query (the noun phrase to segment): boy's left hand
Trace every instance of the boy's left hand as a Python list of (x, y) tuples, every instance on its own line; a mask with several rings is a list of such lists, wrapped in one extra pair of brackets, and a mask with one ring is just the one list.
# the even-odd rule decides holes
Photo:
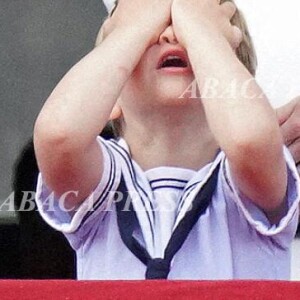
[(191, 44), (195, 42), (195, 32), (202, 33), (205, 38), (218, 38), (222, 37), (226, 39), (233, 49), (236, 50), (240, 44), (243, 38), (241, 30), (236, 26), (232, 25), (230, 22), (236, 11), (236, 7), (233, 2), (227, 1), (221, 4), (220, 5), (221, 0), (173, 0), (171, 12), (173, 28), (178, 42), (186, 48)]
[(300, 159), (300, 96), (298, 96), (285, 105), (277, 109), (276, 108), (276, 112), (281, 130), (283, 138), (285, 144), (289, 149), (295, 161), (298, 166), (298, 170), (300, 173), (300, 165), (299, 167)]

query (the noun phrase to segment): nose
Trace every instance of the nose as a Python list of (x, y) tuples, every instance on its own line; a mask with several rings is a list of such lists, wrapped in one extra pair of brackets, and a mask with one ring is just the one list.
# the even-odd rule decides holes
[(169, 25), (161, 34), (159, 38), (159, 44), (167, 43), (172, 44), (177, 44), (178, 42), (174, 33), (172, 25)]

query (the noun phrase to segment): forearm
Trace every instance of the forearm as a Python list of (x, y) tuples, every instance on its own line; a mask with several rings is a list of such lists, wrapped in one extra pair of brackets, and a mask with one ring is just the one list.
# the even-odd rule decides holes
[[(101, 44), (87, 55), (68, 72), (54, 90), (46, 102), (36, 122), (34, 130), (34, 144), (39, 168), (48, 187), (58, 195), (62, 195), (67, 191), (78, 191), (80, 195), (67, 197), (68, 206), (79, 205), (96, 188), (102, 177), (105, 165), (103, 153), (96, 138), (107, 122), (111, 113), (117, 118), (118, 112), (112, 110), (118, 99), (124, 86), (147, 48), (152, 42), (157, 40), (157, 35), (169, 22), (171, 0), (165, 0), (163, 4), (158, 0), (143, 0), (136, 4), (135, 0), (121, 1), (113, 15), (105, 21), (99, 33)], [(155, 15), (152, 19), (151, 14)]]
[[(259, 86), (251, 75), (238, 59), (228, 43), (223, 37), (205, 37), (203, 32), (195, 26), (194, 37), (193, 41), (187, 44), (187, 49), (199, 87), (201, 98), (206, 114), (209, 125), (216, 139), (223, 150), (229, 153), (236, 143), (243, 144), (248, 144), (254, 142), (258, 146), (262, 146), (270, 144), (279, 144), (282, 142), (276, 114)], [(210, 89), (207, 88), (211, 85)]]
[(39, 132), (44, 130), (46, 134), (54, 137), (57, 135), (67, 139), (68, 135), (73, 141), (79, 141), (83, 145), (87, 145), (94, 140), (104, 127), (109, 118), (112, 109), (124, 85), (147, 47), (147, 39), (138, 30), (128, 29), (123, 29), (113, 31), (97, 48), (93, 50), (74, 66), (63, 78), (54, 90), (46, 102), (38, 118), (36, 125)]
[[(200, 30), (194, 30), (194, 40), (187, 44), (187, 49), (199, 87), (201, 98), (206, 114), (209, 126), (216, 140), (228, 158), (230, 168), (235, 182), (241, 192), (248, 197), (266, 212), (272, 222), (276, 222), (278, 216), (282, 216), (285, 211), (283, 200), (285, 195), (287, 178), (286, 173), (286, 167), (282, 150), (283, 142), (275, 112), (260, 87), (253, 79), (251, 75), (237, 58), (230, 46), (224, 38), (211, 36), (204, 37)], [(218, 84), (214, 86), (213, 94), (209, 97), (205, 97), (205, 81), (211, 78)], [(249, 82), (246, 91), (244, 85)]]

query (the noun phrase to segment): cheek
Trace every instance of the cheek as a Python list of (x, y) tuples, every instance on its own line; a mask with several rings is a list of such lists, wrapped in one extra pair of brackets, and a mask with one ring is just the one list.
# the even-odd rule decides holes
[(122, 100), (122, 102), (129, 103), (129, 102), (133, 102), (137, 101), (134, 99), (141, 99), (143, 96), (144, 84), (141, 77), (139, 75), (139, 70), (135, 70), (127, 81), (122, 90), (120, 97)]
[(130, 87), (134, 90), (139, 94), (145, 93), (149, 92), (149, 88), (151, 88), (152, 84), (155, 80), (153, 71), (151, 71), (148, 64), (144, 61), (138, 64), (132, 73), (128, 81), (127, 80), (126, 86)]

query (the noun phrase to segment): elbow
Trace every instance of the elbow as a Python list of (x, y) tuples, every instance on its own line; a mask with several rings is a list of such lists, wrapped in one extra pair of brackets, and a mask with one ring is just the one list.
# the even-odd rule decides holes
[(46, 152), (51, 153), (51, 149), (56, 151), (61, 151), (61, 153), (68, 153), (72, 149), (76, 149), (76, 146), (74, 145), (74, 141), (77, 138), (73, 138), (71, 130), (68, 130), (65, 126), (61, 126), (59, 122), (53, 122), (53, 120), (48, 122), (47, 120), (39, 116), (35, 123), (33, 133), (33, 138), (35, 150), (38, 158), (39, 151), (40, 152), (48, 151)]
[(237, 160), (239, 161), (256, 159), (263, 162), (265, 158), (266, 159), (271, 159), (275, 157), (279, 157), (283, 155), (283, 140), (282, 135), (278, 126), (271, 126), (267, 124), (267, 125), (258, 129), (253, 128), (252, 130), (250, 129), (245, 132), (240, 132), (236, 135), (232, 135), (230, 140), (227, 144), (227, 149), (224, 151), (229, 159), (230, 160)]

